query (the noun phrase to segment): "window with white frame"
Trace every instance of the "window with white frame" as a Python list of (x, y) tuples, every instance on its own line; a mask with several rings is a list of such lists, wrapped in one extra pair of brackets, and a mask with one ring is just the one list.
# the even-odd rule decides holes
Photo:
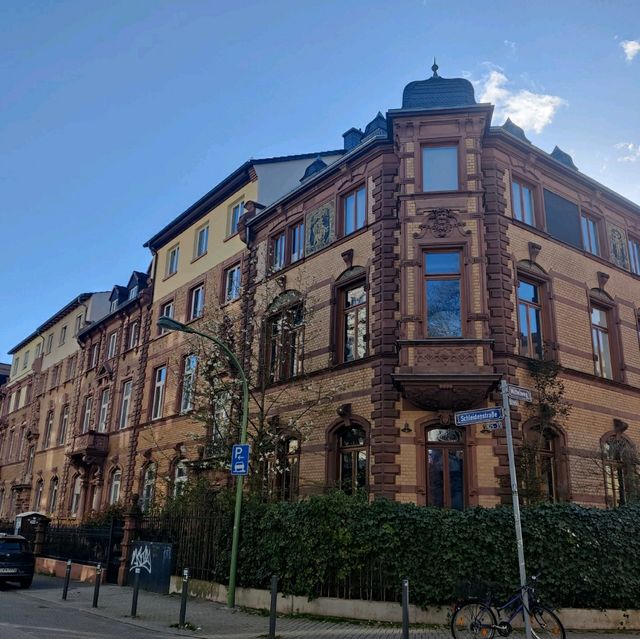
[(50, 486), (48, 504), (48, 509), (47, 507), (49, 513), (54, 513), (56, 509), (57, 505), (58, 491), (59, 481), (57, 477), (51, 478)]
[(98, 361), (99, 353), (99, 344), (93, 344), (91, 348), (90, 360), (90, 364), (89, 369), (93, 368), (97, 365)]
[(628, 240), (628, 245), (630, 262), (630, 266), (631, 272), (637, 275), (640, 275), (640, 240), (630, 237)]
[(97, 428), (98, 432), (106, 432), (107, 420), (108, 407), (110, 396), (110, 390), (111, 389), (107, 388), (102, 391), (100, 403), (100, 408), (99, 415), (98, 424)]
[(47, 338), (46, 346), (45, 350), (45, 354), (49, 354), (51, 353), (54, 336), (52, 332)]
[(209, 226), (207, 225), (202, 227), (197, 231), (196, 235), (195, 258), (201, 257), (207, 252), (208, 248)]
[(176, 273), (178, 269), (179, 255), (179, 246), (177, 245), (169, 250), (167, 257), (166, 276), (172, 275)]
[(118, 306), (119, 303), (117, 298), (113, 300), (112, 300), (110, 304), (110, 312), (115, 312), (113, 311), (117, 310)]
[(117, 469), (112, 472), (109, 494), (109, 504), (112, 505), (116, 504), (119, 500), (120, 495), (121, 479), (122, 474), (120, 469)]
[(58, 444), (65, 444), (66, 440), (68, 426), (69, 414), (69, 406), (67, 403), (63, 408), (60, 422), (60, 426), (58, 434)]
[(138, 294), (138, 285), (134, 285), (129, 291), (128, 298), (128, 300), (132, 300), (136, 298)]
[(175, 464), (173, 487), (173, 497), (179, 497), (183, 493), (188, 479), (188, 475), (185, 460), (180, 460)]
[(76, 516), (79, 508), (82, 488), (81, 477), (80, 475), (77, 475), (74, 481), (70, 507), (71, 515)]
[[(173, 299), (163, 304), (160, 311), (160, 317), (173, 318), (174, 314), (174, 304)], [(170, 331), (163, 328), (159, 328), (159, 334), (163, 335)]]
[(240, 264), (237, 264), (225, 270), (225, 275), (224, 279), (225, 283), (225, 303), (233, 301), (239, 298), (240, 294), (241, 278), (241, 271)]
[(140, 325), (138, 321), (134, 321), (129, 324), (128, 344), (128, 348), (131, 349), (138, 346)]
[(186, 357), (185, 356), (184, 365), (181, 405), (181, 412), (187, 412), (193, 410), (193, 395), (197, 363), (197, 355), (191, 354)]
[(33, 505), (33, 511), (39, 511), (41, 506), (42, 499), (42, 495), (44, 490), (44, 483), (41, 478), (36, 484), (36, 488)]
[(190, 320), (196, 319), (200, 317), (204, 314), (204, 285), (199, 285), (191, 290), (190, 303)]
[(163, 413), (164, 396), (165, 392), (166, 376), (167, 371), (166, 366), (162, 366), (155, 369), (154, 378), (154, 387), (152, 407), (152, 419), (158, 419), (162, 417)]
[(285, 265), (285, 261), (286, 255), (285, 251), (286, 247), (286, 235), (284, 231), (272, 238), (271, 250), (272, 252), (271, 266), (273, 271), (281, 270)]
[(244, 201), (241, 201), (231, 206), (229, 212), (228, 229), (227, 236), (234, 235), (238, 230), (238, 226), (239, 220), (242, 215), (244, 208)]
[(88, 395), (85, 399), (83, 415), (82, 428), (82, 433), (86, 433), (89, 429), (91, 424), (91, 416), (93, 405), (93, 397)]
[(15, 375), (19, 367), (19, 356), (16, 356), (13, 362), (13, 365), (12, 374)]
[(60, 346), (64, 345), (66, 338), (67, 327), (66, 325), (61, 328), (61, 329), (59, 341), (59, 346)]
[(143, 475), (140, 505), (141, 510), (144, 512), (148, 511), (152, 506), (154, 501), (155, 493), (156, 467), (155, 463), (150, 463), (146, 468)]
[(42, 448), (45, 449), (50, 446), (51, 432), (52, 434), (54, 415), (54, 411), (50, 410), (47, 415), (45, 426)]
[(129, 409), (132, 391), (132, 380), (126, 380), (122, 386), (122, 394), (118, 426), (120, 430), (127, 428), (129, 416)]
[(117, 331), (110, 334), (108, 340), (108, 344), (107, 359), (113, 358), (117, 353)]
[(29, 362), (30, 351), (26, 351), (23, 358), (23, 370), (27, 369)]
[(42, 350), (42, 345), (40, 342), (36, 345), (35, 354), (35, 359), (36, 359), (41, 356), (40, 355)]
[(75, 320), (74, 335), (78, 334), (82, 328), (83, 322), (83, 314), (81, 314), (77, 316)]

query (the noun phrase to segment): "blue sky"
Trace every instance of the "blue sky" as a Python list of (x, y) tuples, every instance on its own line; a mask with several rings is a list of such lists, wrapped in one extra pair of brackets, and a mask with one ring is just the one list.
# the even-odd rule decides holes
[(580, 170), (640, 204), (640, 5), (637, 1), (439, 2), (420, 0), (218, 2), (190, 0), (81, 1), (5, 0), (0, 7), (0, 214), (2, 246), (0, 261), (0, 362), (6, 351), (81, 291), (110, 290), (114, 283), (126, 283), (132, 269), (145, 270), (151, 257), (142, 246), (147, 239), (247, 158), (341, 148), (341, 134), (352, 126), (364, 126), (379, 110), (400, 107), (403, 86), (413, 80), (427, 77), (435, 54), (443, 77), (466, 76), (476, 83), (476, 95), (497, 101), (495, 124), (511, 113), (536, 145), (550, 152), (555, 144), (570, 153)]

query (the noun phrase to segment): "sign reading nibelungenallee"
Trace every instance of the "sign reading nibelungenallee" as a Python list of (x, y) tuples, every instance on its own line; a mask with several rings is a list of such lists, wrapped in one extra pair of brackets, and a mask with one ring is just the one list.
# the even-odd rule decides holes
[(521, 387), (513, 385), (508, 385), (508, 392), (509, 398), (522, 401), (531, 402), (533, 401), (531, 390)]
[(462, 411), (454, 413), (455, 424), (458, 426), (464, 426), (478, 423), (489, 422), (494, 422), (503, 419), (503, 409), (499, 407), (492, 407), (488, 408), (465, 411)]

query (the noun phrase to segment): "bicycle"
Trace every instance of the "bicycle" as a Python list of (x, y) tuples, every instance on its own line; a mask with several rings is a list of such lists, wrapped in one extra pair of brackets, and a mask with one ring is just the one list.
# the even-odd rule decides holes
[[(531, 624), (533, 639), (566, 639), (566, 632), (559, 618), (549, 607), (540, 602), (535, 593), (535, 586), (538, 576), (533, 576), (528, 584), (513, 594), (505, 604), (500, 605), (493, 598), (490, 593), (484, 598), (475, 598), (467, 599), (457, 606), (451, 620), (451, 632), (454, 639), (493, 639), (496, 633), (501, 637), (508, 637), (513, 631), (512, 623), (520, 614), (524, 624), (524, 615), (528, 612)], [(524, 589), (528, 592), (529, 602), (529, 608), (525, 607), (523, 596)], [(503, 614), (508, 616), (503, 619)]]

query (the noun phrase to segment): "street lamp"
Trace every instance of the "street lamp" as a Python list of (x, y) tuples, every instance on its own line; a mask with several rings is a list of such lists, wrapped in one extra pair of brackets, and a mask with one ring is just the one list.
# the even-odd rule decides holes
[[(198, 335), (213, 342), (225, 353), (236, 372), (242, 384), (243, 392), (243, 398), (240, 443), (246, 445), (247, 437), (249, 393), (248, 388), (248, 382), (244, 371), (239, 361), (227, 344), (216, 337), (196, 330), (182, 323), (167, 317), (162, 317), (156, 322), (161, 329), (173, 330)], [(237, 477), (231, 559), (227, 603), (228, 608), (233, 608), (235, 604), (235, 595), (240, 526), (244, 478), (242, 474)]]

